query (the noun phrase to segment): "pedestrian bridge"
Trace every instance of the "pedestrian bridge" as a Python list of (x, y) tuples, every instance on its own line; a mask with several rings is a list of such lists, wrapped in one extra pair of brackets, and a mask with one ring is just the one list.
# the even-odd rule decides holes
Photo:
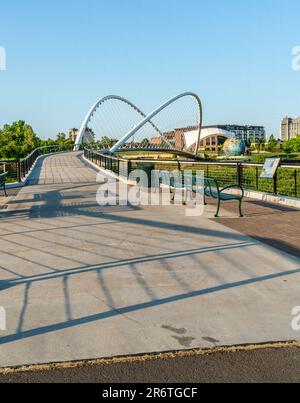
[[(154, 207), (134, 207), (130, 206), (100, 207), (96, 202), (96, 193), (100, 185), (96, 180), (97, 173), (80, 152), (48, 155), (39, 159), (26, 186), (9, 197), (7, 208), (0, 211), (0, 306), (5, 308), (7, 315), (7, 329), (0, 332), (0, 367), (29, 364), (67, 361), (167, 351), (300, 339), (291, 328), (291, 309), (299, 304), (300, 262), (298, 258), (234, 230), (222, 224), (236, 219), (235, 211), (224, 210), (225, 222), (211, 219), (214, 206), (209, 206), (202, 217), (187, 218), (184, 206)], [(106, 173), (102, 172), (97, 180), (105, 181)], [(254, 214), (249, 222), (258, 219)]]
[(78, 150), (82, 144), (97, 142), (101, 148), (105, 148), (112, 154), (125, 149), (137, 149), (167, 151), (192, 157), (197, 157), (200, 145), (202, 124), (202, 106), (200, 98), (194, 93), (190, 92), (186, 92), (172, 98), (147, 115), (133, 103), (122, 97), (113, 95), (104, 97), (96, 102), (88, 112), (82, 124), (76, 140), (75, 150)]

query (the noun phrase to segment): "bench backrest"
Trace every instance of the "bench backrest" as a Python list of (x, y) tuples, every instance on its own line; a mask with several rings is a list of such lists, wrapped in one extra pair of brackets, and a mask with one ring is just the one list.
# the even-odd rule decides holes
[(159, 179), (160, 183), (167, 186), (176, 187), (180, 186), (181, 187), (183, 179), (182, 175), (180, 171), (176, 172), (176, 175), (174, 175), (175, 171), (160, 171), (159, 174)]
[(218, 199), (220, 196), (220, 191), (218, 183), (215, 179), (207, 177), (204, 178), (205, 195), (209, 197), (212, 197)]

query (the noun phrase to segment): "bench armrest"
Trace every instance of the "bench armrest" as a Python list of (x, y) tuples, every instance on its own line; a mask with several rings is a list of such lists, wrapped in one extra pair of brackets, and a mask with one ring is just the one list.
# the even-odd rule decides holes
[(241, 191), (241, 197), (244, 198), (244, 189), (240, 186), (236, 184), (235, 185), (231, 185), (227, 186), (220, 190), (220, 193), (222, 193), (227, 190), (236, 189)]

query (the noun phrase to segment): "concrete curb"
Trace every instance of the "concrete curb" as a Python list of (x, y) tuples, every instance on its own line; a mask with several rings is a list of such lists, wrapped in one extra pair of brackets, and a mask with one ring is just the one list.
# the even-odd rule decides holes
[[(267, 203), (283, 205), (288, 207), (292, 207), (300, 209), (300, 199), (286, 196), (274, 195), (262, 192), (244, 189), (245, 195), (245, 197), (251, 199), (262, 201)], [(228, 193), (231, 194), (240, 194), (240, 191), (233, 190), (229, 190)]]
[(268, 203), (279, 204), (292, 207), (299, 208), (300, 210), (300, 199), (286, 196), (274, 195), (266, 193), (258, 192), (249, 190), (245, 190), (245, 195), (246, 197), (255, 199), (267, 202)]

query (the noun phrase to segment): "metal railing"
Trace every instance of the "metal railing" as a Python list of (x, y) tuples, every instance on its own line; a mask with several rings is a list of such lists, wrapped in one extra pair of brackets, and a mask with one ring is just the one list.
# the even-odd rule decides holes
[(221, 187), (237, 183), (245, 189), (257, 191), (272, 194), (300, 198), (300, 165), (284, 163), (281, 164), (274, 179), (265, 179), (259, 178), (264, 164), (239, 162), (233, 162), (177, 161), (145, 160), (129, 160), (115, 157), (91, 150), (85, 149), (85, 157), (100, 167), (123, 177), (129, 174), (136, 169), (140, 168), (142, 164), (153, 164), (154, 170), (178, 170), (182, 171), (187, 170), (191, 170), (196, 173), (197, 170), (203, 170), (206, 177), (211, 177), (217, 180)]
[(0, 161), (0, 173), (4, 172), (8, 172), (8, 182), (22, 182), (26, 177), (39, 157), (43, 155), (52, 154), (50, 153), (60, 152), (73, 151), (73, 145), (55, 145), (51, 146), (41, 147), (35, 149), (25, 158), (20, 160), (6, 161)]
[(114, 157), (110, 155), (102, 154), (102, 153), (87, 149), (84, 149), (84, 156), (93, 163), (101, 168), (112, 172), (119, 176), (128, 177), (132, 170), (132, 165), (130, 160)]
[(7, 178), (8, 182), (14, 182), (18, 181), (19, 175), (19, 161), (15, 160), (11, 160), (13, 161), (0, 161), (0, 174), (6, 172), (8, 173), (8, 177)]

